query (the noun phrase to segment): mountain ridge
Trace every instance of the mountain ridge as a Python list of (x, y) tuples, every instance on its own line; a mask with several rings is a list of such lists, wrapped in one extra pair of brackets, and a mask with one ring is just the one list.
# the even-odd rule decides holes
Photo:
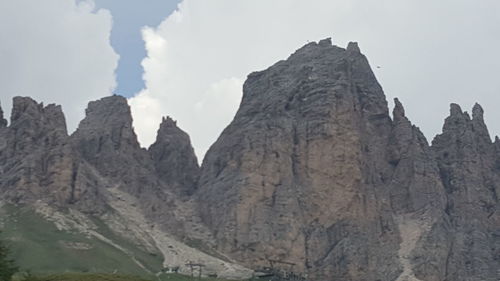
[[(209, 271), (231, 277), (248, 278), (253, 270), (265, 269), (271, 261), (285, 262), (273, 265), (282, 270), (293, 271), (312, 280), (394, 280), (400, 281), (493, 280), (500, 274), (500, 139), (492, 141), (483, 117), (484, 110), (476, 103), (471, 116), (453, 103), (442, 130), (429, 144), (423, 133), (407, 117), (402, 103), (395, 98), (391, 119), (385, 94), (356, 42), (344, 49), (333, 45), (330, 38), (305, 45), (289, 57), (262, 71), (251, 73), (244, 84), (242, 102), (234, 118), (207, 152), (200, 168), (188, 135), (170, 117), (164, 118), (158, 132), (156, 142), (147, 149), (140, 147), (133, 129), (130, 109), (124, 97), (112, 96), (90, 103), (77, 130), (68, 137), (62, 111), (59, 106), (39, 104), (29, 98), (15, 98), (10, 125), (5, 122), (0, 108), (0, 198), (8, 202), (32, 205), (38, 200), (101, 218), (108, 224), (118, 220), (115, 231), (126, 237), (128, 223), (134, 230), (129, 240), (159, 246), (162, 239), (195, 244), (210, 255), (205, 256), (186, 250), (177, 256), (187, 260), (192, 254), (211, 267)], [(165, 247), (161, 248), (167, 266), (174, 255)]]

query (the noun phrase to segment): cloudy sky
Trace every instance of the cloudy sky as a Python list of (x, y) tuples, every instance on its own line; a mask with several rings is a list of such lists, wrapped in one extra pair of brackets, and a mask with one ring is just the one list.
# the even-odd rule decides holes
[(0, 100), (5, 111), (9, 111), (12, 95), (28, 95), (46, 103), (62, 104), (67, 116), (70, 131), (74, 130), (83, 114), (87, 102), (114, 93), (128, 97), (134, 116), (134, 124), (142, 145), (146, 147), (153, 141), (162, 116), (170, 115), (190, 134), (198, 156), (202, 156), (232, 118), (240, 102), (242, 85), (248, 73), (266, 68), (308, 42), (330, 37), (335, 45), (346, 46), (349, 41), (358, 41), (361, 49), (368, 57), (389, 100), (398, 96), (404, 104), (410, 119), (424, 131), (429, 140), (439, 132), (451, 102), (460, 103), (468, 111), (476, 101), (483, 105), (492, 135), (500, 134), (500, 44), (500, 0), (309, 0), (127, 0), (13, 0), (0, 3)]

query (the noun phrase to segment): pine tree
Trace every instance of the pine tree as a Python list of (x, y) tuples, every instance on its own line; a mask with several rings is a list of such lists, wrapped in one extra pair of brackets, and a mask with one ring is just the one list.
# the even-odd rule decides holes
[(13, 274), (17, 272), (18, 269), (14, 262), (14, 261), (9, 258), (10, 251), (9, 250), (4, 244), (1, 240), (0, 243), (0, 281), (10, 281)]

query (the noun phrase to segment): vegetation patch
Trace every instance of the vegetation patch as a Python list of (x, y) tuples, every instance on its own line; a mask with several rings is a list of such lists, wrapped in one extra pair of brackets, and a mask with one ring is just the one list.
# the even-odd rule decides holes
[[(126, 253), (105, 242), (82, 233), (60, 230), (51, 222), (39, 215), (30, 208), (23, 208), (16, 206), (3, 205), (2, 210), (2, 231), (0, 239), (6, 242), (11, 250), (12, 256), (21, 270), (28, 270), (36, 274), (48, 274), (66, 272), (113, 273), (142, 276), (161, 271), (162, 258), (145, 252), (122, 240), (112, 241), (128, 251)], [(138, 260), (145, 268), (141, 267), (134, 259)]]

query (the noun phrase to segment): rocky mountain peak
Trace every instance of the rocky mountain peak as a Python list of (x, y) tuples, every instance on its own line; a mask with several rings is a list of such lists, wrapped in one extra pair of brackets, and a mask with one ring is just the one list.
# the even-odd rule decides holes
[(162, 117), (162, 121), (160, 125), (162, 127), (177, 127), (177, 121), (174, 120), (169, 116), (165, 117)]
[(445, 120), (445, 122), (443, 126), (443, 133), (448, 132), (460, 132), (466, 130), (470, 120), (471, 120), (470, 117), (467, 112), (463, 112), (461, 108), (458, 104), (453, 103), (451, 104), (450, 105), (450, 114)]
[(445, 120), (443, 128), (443, 134), (435, 138), (442, 137), (442, 138), (451, 137), (456, 137), (461, 136), (464, 138), (474, 139), (485, 144), (491, 144), (491, 138), (484, 120), (484, 109), (477, 103), (475, 104), (472, 111), (472, 119), (467, 112), (462, 111), (461, 107), (457, 104), (452, 103), (450, 106), (450, 115)]
[(199, 174), (199, 168), (197, 159), (188, 134), (177, 127), (177, 122), (168, 116), (162, 119), (155, 143), (150, 146), (149, 152), (154, 162), (156, 170), (161, 179), (174, 189), (178, 194), (185, 195), (191, 194), (195, 190), (196, 184)]
[(357, 42), (349, 42), (347, 48), (345, 49), (349, 52), (351, 52), (360, 53), (361, 52)]
[(35, 118), (41, 115), (43, 110), (43, 103), (38, 103), (30, 97), (23, 97), (17, 96), (13, 98), (13, 106), (11, 116), (11, 122), (15, 122), (23, 116), (26, 115), (35, 117)]
[(140, 193), (145, 188), (146, 182), (150, 185), (157, 179), (150, 173), (153, 169), (152, 164), (146, 151), (140, 147), (135, 133), (132, 126), (132, 118), (130, 108), (125, 97), (114, 95), (90, 102), (86, 110), (86, 116), (80, 123), (78, 128), (71, 137), (71, 142), (74, 149), (82, 159), (91, 164), (101, 175), (111, 178), (116, 185), (123, 184), (120, 186), (127, 191), (134, 194)]
[(66, 204), (71, 198), (75, 198), (76, 193), (72, 191), (73, 184), (71, 150), (67, 133), (65, 119), (61, 106), (52, 104), (45, 106), (28, 97), (14, 97), (13, 106), (10, 125), (4, 133), (5, 146), (0, 147), (0, 163), (3, 173), (3, 182), (0, 181), (0, 187), (4, 187), (5, 197), (17, 202), (31, 202), (36, 200), (43, 199), (60, 206)]
[(462, 116), (464, 114), (460, 106), (461, 105), (459, 105), (455, 103), (451, 103), (450, 106), (450, 117)]
[(156, 141), (161, 141), (174, 135), (181, 135), (185, 136), (189, 139), (189, 136), (177, 126), (177, 121), (174, 120), (169, 116), (162, 118), (162, 123), (161, 121), (160, 126), (157, 132), (157, 137)]
[[(493, 225), (500, 219), (497, 211), (499, 207), (498, 195), (500, 191), (500, 175), (498, 171), (498, 156), (495, 146), (491, 141), (488, 130), (483, 119), (483, 111), (480, 105), (476, 104), (472, 112), (472, 120), (467, 113), (461, 111), (458, 105), (451, 105), (450, 116), (446, 119), (442, 134), (436, 136), (432, 143), (432, 149), (435, 154), (443, 184), (447, 194), (447, 204), (445, 210), (454, 229), (454, 233), (450, 235), (454, 245), (454, 249), (448, 257), (448, 268), (450, 280), (468, 280), (463, 276), (472, 276), (478, 280), (489, 280), (490, 276), (498, 275), (499, 261), (492, 256), (497, 255), (500, 244), (494, 233), (499, 229)], [(475, 254), (464, 255), (458, 254), (459, 251)]]
[(398, 122), (399, 120), (406, 119), (405, 112), (405, 110), (402, 104), (397, 97), (396, 99), (395, 97), (394, 102), (395, 106), (393, 110), (393, 116), (394, 122)]
[(102, 151), (109, 153), (118, 150), (139, 149), (140, 147), (132, 125), (132, 118), (130, 108), (125, 97), (114, 95), (90, 102), (86, 110), (86, 117), (80, 123), (78, 128), (72, 136), (72, 139), (79, 143), (84, 155), (91, 158), (96, 156)]
[(475, 103), (475, 104), (472, 111), (472, 118), (475, 119), (483, 121), (484, 111), (482, 107), (479, 103)]
[(66, 123), (65, 118), (60, 105), (50, 104), (44, 107), (43, 103), (38, 103), (30, 97), (14, 97), (13, 102), (13, 107), (11, 117), (11, 128), (20, 128), (25, 129), (30, 128), (35, 132), (59, 131), (62, 135), (67, 135)]
[[(352, 44), (349, 50), (332, 45), (330, 39), (311, 43), (294, 52), (287, 60), (281, 61), (267, 69), (250, 75), (244, 85), (242, 103), (234, 119), (207, 153), (203, 163), (197, 194), (201, 216), (214, 233), (219, 249), (252, 267), (269, 265), (266, 258), (297, 263), (296, 270), (307, 271), (325, 281), (334, 277), (347, 280), (361, 280), (367, 276), (377, 279), (373, 269), (364, 268), (364, 272), (350, 272), (348, 268), (330, 267), (341, 254), (345, 260), (371, 259), (369, 263), (384, 266), (395, 261), (389, 250), (383, 255), (372, 255), (367, 252), (369, 241), (398, 239), (396, 232), (382, 230), (374, 222), (382, 219), (388, 230), (394, 228), (392, 219), (384, 215), (384, 209), (389, 209), (388, 201), (375, 203), (390, 181), (390, 169), (386, 149), (392, 128), (384, 93), (375, 78), (366, 58)], [(344, 245), (335, 249), (337, 243)]]
[[(498, 263), (491, 257), (495, 250), (479, 242), (479, 238), (488, 236), (489, 245), (494, 244), (493, 230), (478, 223), (474, 226), (467, 221), (482, 221), (493, 214), (498, 205), (494, 195), (499, 190), (491, 141), (486, 143), (486, 129), (482, 124), (482, 108), (475, 106), (472, 118), (456, 104), (452, 104), (441, 134), (435, 139), (431, 148), (421, 131), (407, 119), (403, 105), (396, 98), (392, 121), (389, 116), (385, 96), (366, 59), (354, 42), (345, 49), (334, 46), (328, 39), (305, 45), (286, 59), (263, 71), (252, 73), (244, 84), (242, 103), (234, 119), (207, 153), (203, 163), (196, 193), (201, 216), (213, 233), (219, 250), (251, 267), (267, 266), (270, 259), (296, 263), (295, 270), (308, 273), (311, 280), (444, 280), (451, 276), (453, 280), (464, 280), (482, 270), (481, 280), (488, 280)], [(479, 259), (472, 261), (459, 253), (474, 251)], [(467, 216), (461, 211), (464, 205), (485, 211), (470, 210)], [(454, 264), (468, 265), (477, 269), (463, 270)], [(475, 226), (479, 233), (469, 235)], [(447, 256), (456, 261), (450, 265)]]
[(484, 120), (484, 111), (480, 104), (476, 103), (473, 108), (472, 113), (472, 124), (473, 130), (477, 137), (482, 139), (483, 143), (487, 144), (491, 143), (491, 138), (488, 129)]

